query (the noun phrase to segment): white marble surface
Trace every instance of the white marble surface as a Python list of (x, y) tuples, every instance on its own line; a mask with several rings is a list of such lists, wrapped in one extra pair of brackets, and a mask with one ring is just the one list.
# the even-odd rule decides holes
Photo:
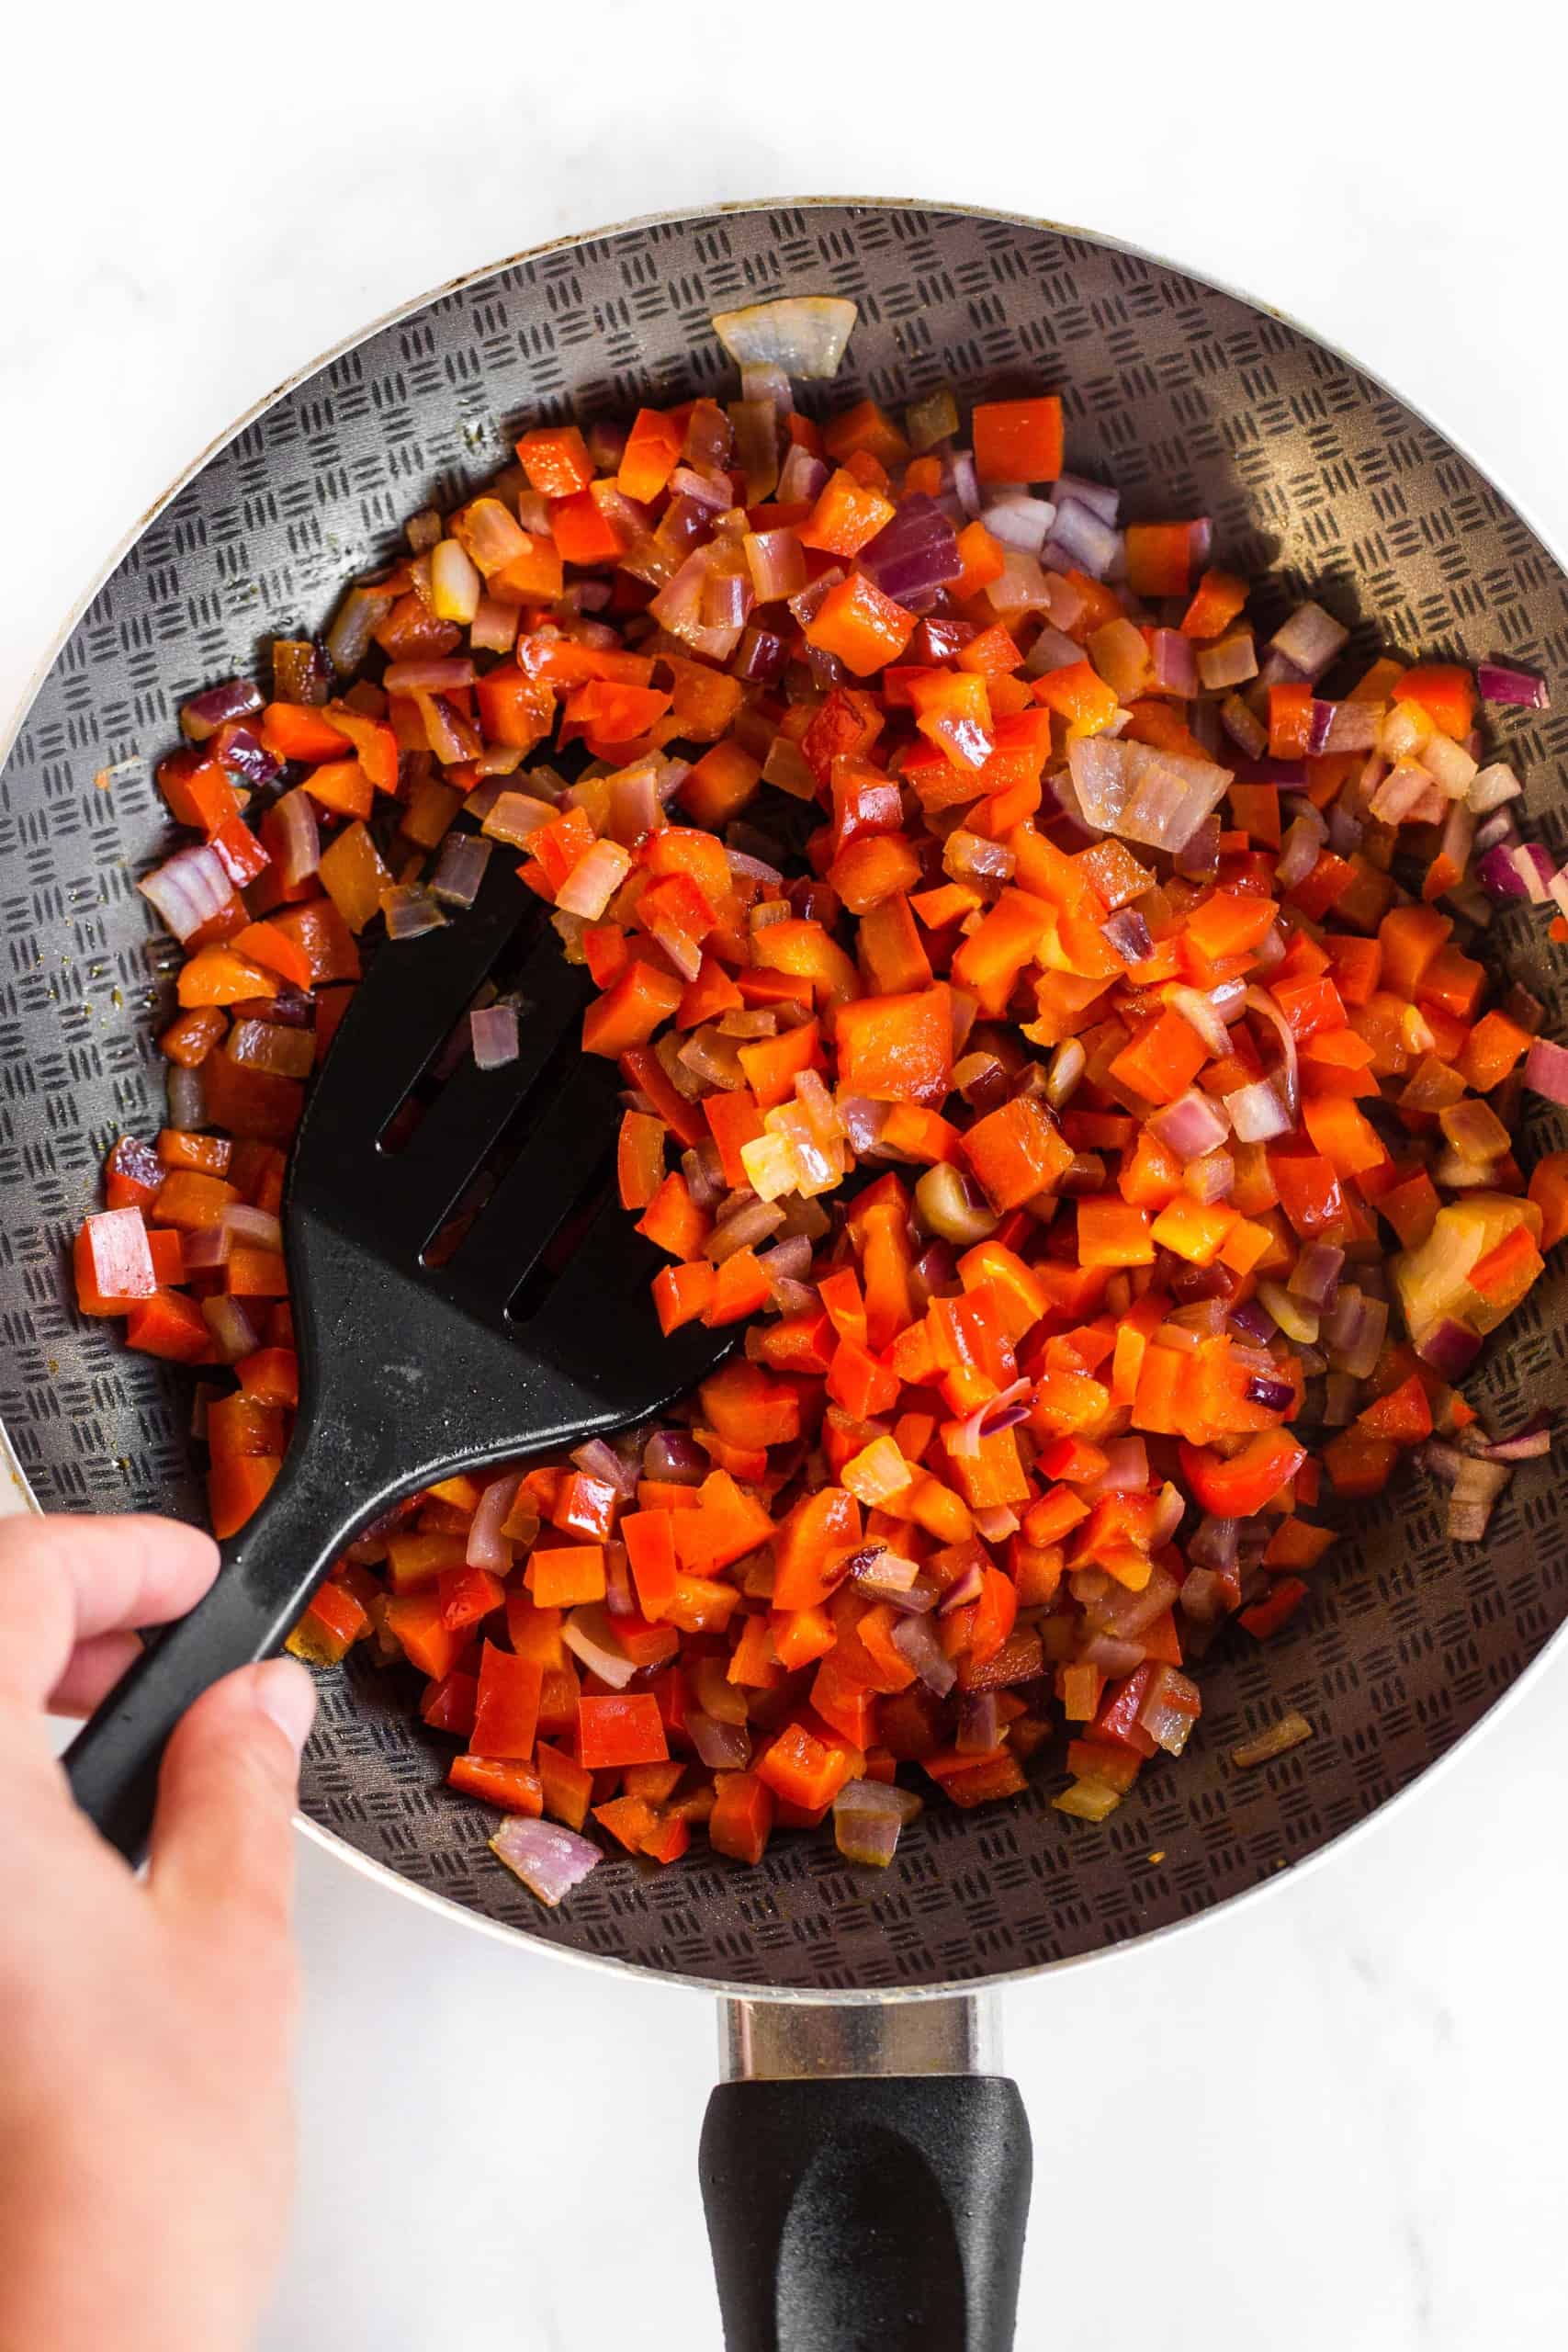
[[(1556, 299), (1564, 34), (1537, 10), (1447, 33), (1377, 6), (1279, 14), (1250, 6), (1084, 18), (1004, 0), (975, 19), (986, 47), (966, 50), (961, 16), (910, 41), (908, 11), (645, 9), (614, 0), (590, 13), (478, 6), (453, 14), (390, 0), (378, 10), (34, 12), (8, 36), (9, 128), (0, 156), (0, 447), (8, 452), (7, 560), (0, 566), (0, 707), (16, 698), (109, 550), (192, 454), (271, 385), (374, 316), (448, 277), (547, 237), (659, 209), (808, 192), (919, 193), (1089, 222), (1263, 295), (1348, 347), (1439, 419), (1567, 547), (1561, 409), (1568, 342)], [(1019, 2342), (1089, 2342), (1124, 2327), (1167, 2352), (1504, 2352), (1563, 2337), (1562, 1965), (1568, 1657), (1559, 1655), (1489, 1731), (1342, 1853), (1194, 1932), (1005, 1996), (1007, 2049), (1033, 2115), (1038, 2171)], [(705, 1999), (559, 1965), (448, 1926), (302, 1844), (301, 2199), (264, 2352), (712, 2352), (718, 2340), (693, 2169), (715, 2031)]]

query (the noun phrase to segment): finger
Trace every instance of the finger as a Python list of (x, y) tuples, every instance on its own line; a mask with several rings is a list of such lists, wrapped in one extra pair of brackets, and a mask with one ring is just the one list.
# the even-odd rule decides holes
[(142, 1650), (142, 1644), (134, 1633), (115, 1631), (93, 1635), (74, 1647), (61, 1678), (48, 1698), (48, 1711), (55, 1716), (84, 1717), (91, 1713), (117, 1684)]
[(249, 1937), (288, 1930), (294, 1870), (291, 1823), (297, 1792), (299, 1758), (315, 1712), (314, 1689), (307, 1671), (293, 1659), (280, 1658), (231, 1674), (205, 1692), (176, 1726), (164, 1759), (151, 1846), (151, 1882), (155, 1901), (203, 1928), (238, 1928)]
[(185, 1613), (205, 1593), (217, 1571), (218, 1554), (210, 1535), (181, 1522), (138, 1513), (125, 1516), (15, 1517), (0, 1521), (0, 1702), (39, 1708), (62, 1678), (76, 1643), (107, 1633), (163, 1623)]

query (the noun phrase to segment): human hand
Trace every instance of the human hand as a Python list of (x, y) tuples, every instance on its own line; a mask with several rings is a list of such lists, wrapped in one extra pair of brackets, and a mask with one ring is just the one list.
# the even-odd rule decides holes
[(164, 1763), (147, 1877), (141, 1883), (73, 1806), (44, 1732), (43, 1713), (89, 1711), (135, 1656), (134, 1626), (163, 1623), (186, 1612), (212, 1581), (218, 1553), (206, 1533), (153, 1517), (19, 1518), (0, 1521), (0, 2352), (241, 2352), (250, 2341), (282, 2239), (293, 2162), (289, 2063), (296, 1987), (291, 1939), (292, 1818), (299, 1756), (315, 1710), (310, 1676), (291, 1658), (244, 1668), (209, 1690), (177, 1726)]

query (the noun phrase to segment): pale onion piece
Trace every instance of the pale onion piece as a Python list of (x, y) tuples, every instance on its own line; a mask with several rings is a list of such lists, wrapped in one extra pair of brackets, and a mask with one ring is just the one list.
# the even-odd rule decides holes
[(505, 1575), (513, 1562), (513, 1544), (500, 1532), (508, 1517), (521, 1482), (521, 1473), (500, 1476), (485, 1487), (469, 1523), (465, 1557), (468, 1566)]
[(1321, 1311), (1304, 1300), (1295, 1297), (1283, 1285), (1264, 1279), (1258, 1283), (1257, 1295), (1260, 1303), (1290, 1340), (1303, 1347), (1317, 1342), (1321, 1323)]
[(136, 888), (152, 904), (165, 926), (183, 944), (228, 906), (233, 894), (228, 873), (215, 850), (206, 843), (184, 848), (145, 876)]
[(514, 1815), (507, 1819), (489, 1844), (499, 1860), (541, 1901), (553, 1908), (604, 1860), (600, 1849), (587, 1839), (556, 1823)]
[(445, 537), (431, 553), (431, 607), (437, 618), (468, 626), (476, 616), (483, 590), (483, 578), (457, 540)]
[(1312, 1738), (1314, 1735), (1314, 1726), (1299, 1711), (1290, 1710), (1272, 1725), (1231, 1749), (1231, 1762), (1240, 1769), (1249, 1769), (1267, 1762)]
[(485, 836), (518, 847), (525, 846), (532, 832), (556, 817), (558, 812), (554, 805), (520, 792), (502, 791), (482, 820)]
[(491, 854), (491, 842), (477, 836), (455, 831), (446, 835), (430, 887), (432, 894), (438, 901), (466, 909), (474, 905)]
[(617, 1648), (609, 1647), (604, 1634), (607, 1632), (604, 1611), (591, 1604), (573, 1611), (564, 1622), (561, 1636), (566, 1645), (581, 1661), (614, 1689), (623, 1689), (637, 1670), (633, 1661)]
[(710, 324), (730, 357), (742, 367), (775, 366), (789, 376), (820, 380), (836, 375), (859, 315), (857, 304), (841, 297), (789, 297), (714, 315)]
[[(947, 1452), (953, 1458), (976, 1459), (984, 1437), (1012, 1425), (1026, 1415), (1027, 1408), (1021, 1401), (1032, 1394), (1033, 1383), (1021, 1378), (967, 1414), (945, 1440)], [(1145, 1459), (1141, 1483), (1146, 1483), (1147, 1470)], [(1142, 1457), (1142, 1441), (1135, 1442)]]
[(800, 1173), (789, 1137), (777, 1133), (766, 1133), (741, 1145), (740, 1157), (750, 1183), (761, 1200), (769, 1204), (798, 1189)]
[(600, 838), (578, 863), (556, 892), (557, 908), (597, 922), (630, 870), (632, 861), (629, 851), (615, 841)]
[(1247, 1143), (1268, 1142), (1290, 1131), (1294, 1123), (1272, 1080), (1265, 1079), (1225, 1095), (1223, 1099), (1238, 1140)]
[(474, 1010), (468, 1014), (474, 1062), (481, 1069), (492, 1069), (515, 1061), (519, 1052), (518, 1018), (516, 1006), (498, 1004)]

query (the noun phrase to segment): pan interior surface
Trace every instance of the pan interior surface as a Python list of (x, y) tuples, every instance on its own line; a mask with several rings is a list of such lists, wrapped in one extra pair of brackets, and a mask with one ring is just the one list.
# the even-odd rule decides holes
[[(84, 614), (39, 691), (0, 779), (0, 1415), (46, 1509), (155, 1507), (198, 1517), (187, 1377), (126, 1351), (114, 1328), (81, 1321), (68, 1302), (67, 1246), (114, 1136), (161, 1125), (164, 1065), (155, 1049), (176, 957), (132, 886), (170, 839), (149, 765), (175, 738), (178, 704), (204, 684), (254, 667), (264, 639), (323, 625), (346, 579), (385, 558), (417, 507), (453, 502), (497, 469), (525, 424), (570, 412), (583, 422), (733, 385), (709, 314), (785, 292), (850, 295), (861, 314), (840, 377), (802, 402), (826, 411), (864, 392), (896, 404), (950, 382), (964, 399), (1056, 388), (1065, 395), (1069, 465), (1116, 482), (1133, 517), (1213, 516), (1216, 560), (1272, 577), (1270, 621), (1310, 592), (1354, 630), (1347, 662), (1382, 650), (1541, 667), (1567, 699), (1568, 585), (1552, 557), (1483, 473), (1387, 390), (1289, 322), (1147, 258), (1045, 227), (947, 210), (850, 203), (766, 208), (639, 225), (546, 251), (454, 288), (331, 361), (263, 410), (155, 517)], [(1568, 1549), (1560, 1487), (1544, 1462), (1515, 1477), (1482, 1547), (1450, 1548), (1437, 1491), (1407, 1478), (1353, 1522), (1317, 1576), (1312, 1608), (1262, 1648), (1236, 1632), (1203, 1666), (1204, 1714), (1184, 1758), (1152, 1769), (1100, 1829), (1053, 1812), (1050, 1758), (1023, 1799), (968, 1814), (937, 1804), (905, 1836), (888, 1871), (853, 1871), (821, 1836), (781, 1836), (756, 1871), (694, 1854), (658, 1874), (611, 1860), (557, 1912), (545, 1912), (486, 1850), (487, 1816), (442, 1785), (448, 1746), (423, 1732), (402, 1679), (359, 1666), (326, 1679), (302, 1796), (314, 1823), (412, 1883), (557, 1947), (720, 1984), (842, 1992), (924, 1987), (1045, 1966), (1190, 1917), (1307, 1857), (1412, 1781), (1484, 1713), (1568, 1615)], [(1562, 1396), (1568, 1280), (1559, 1257), (1467, 1384), (1472, 1401), (1503, 1430)], [(1501, 751), (1527, 779), (1530, 829), (1563, 855), (1562, 722), (1538, 712), (1508, 718)], [(1236, 1770), (1229, 1749), (1292, 1706), (1315, 1724), (1314, 1739), (1259, 1771)], [(1508, 918), (1493, 932), (1495, 957), (1552, 1003), (1540, 926)], [(1531, 1149), (1562, 1144), (1561, 1114), (1541, 1112)]]

